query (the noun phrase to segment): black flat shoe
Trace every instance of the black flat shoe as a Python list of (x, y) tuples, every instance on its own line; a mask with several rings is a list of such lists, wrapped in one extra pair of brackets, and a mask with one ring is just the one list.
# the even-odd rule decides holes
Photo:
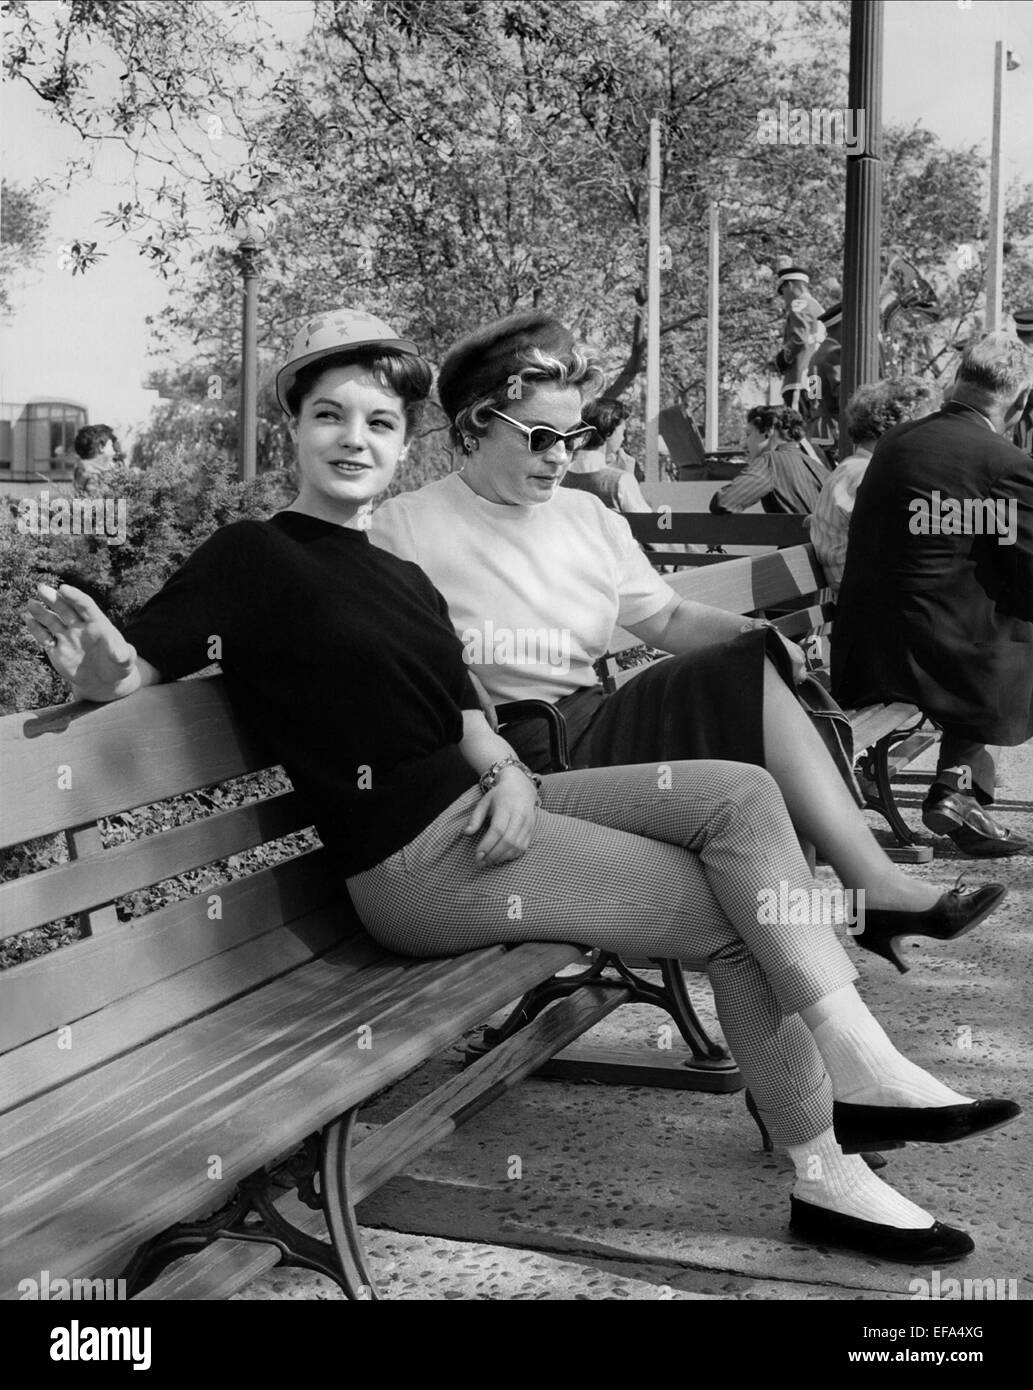
[(951, 1106), (916, 1108), (862, 1105), (835, 1101), (833, 1107), (835, 1137), (845, 1153), (857, 1153), (863, 1150), (901, 1148), (907, 1143), (950, 1143), (997, 1129), (1021, 1114), (1021, 1109), (1013, 1100), (989, 1099)]
[(918, 1265), (927, 1264), (938, 1265), (960, 1259), (975, 1250), (974, 1242), (966, 1233), (938, 1222), (925, 1229), (906, 1229), (866, 1221), (814, 1205), (791, 1196), (790, 1232), (807, 1242), (857, 1251), (889, 1261)]
[(863, 931), (853, 937), (861, 947), (893, 962), (902, 974), (910, 968), (902, 959), (896, 947), (896, 942), (906, 936), (920, 936), (943, 941), (952, 941), (966, 934), (994, 910), (1007, 893), (1005, 885), (993, 883), (966, 892), (963, 877), (959, 876), (954, 888), (943, 894), (931, 908), (919, 912), (884, 909), (868, 909), (863, 911)]

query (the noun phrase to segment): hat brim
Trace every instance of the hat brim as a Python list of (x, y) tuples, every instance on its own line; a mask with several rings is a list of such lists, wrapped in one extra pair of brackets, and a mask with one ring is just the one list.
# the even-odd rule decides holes
[(413, 341), (396, 338), (373, 338), (321, 349), (294, 360), (279, 370), (275, 380), (276, 397), (284, 412), (289, 415), (290, 411), (285, 397), (301, 371), (318, 360), (331, 357), (338, 358), (347, 357), (365, 349), (374, 348), (403, 355), (420, 357), (421, 353)]

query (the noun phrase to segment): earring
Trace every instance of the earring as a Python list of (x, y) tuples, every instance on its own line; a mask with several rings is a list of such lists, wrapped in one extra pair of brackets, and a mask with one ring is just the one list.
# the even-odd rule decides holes
[(463, 435), (463, 447), (464, 453), (470, 454), (476, 451), (479, 446), (479, 442), (475, 437), (468, 435)]

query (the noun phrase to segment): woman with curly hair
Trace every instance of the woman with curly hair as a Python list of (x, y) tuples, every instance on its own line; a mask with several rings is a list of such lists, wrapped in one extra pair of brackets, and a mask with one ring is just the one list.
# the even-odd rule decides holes
[(740, 512), (759, 502), (766, 513), (810, 514), (830, 472), (807, 447), (804, 420), (797, 411), (781, 406), (757, 406), (748, 410), (745, 441), (748, 463), (741, 473), (712, 497), (709, 506), (711, 513)]
[(829, 476), (813, 509), (810, 525), (811, 539), (834, 593), (838, 593), (845, 564), (848, 534), (855, 498), (878, 439), (892, 426), (928, 415), (939, 406), (934, 386), (916, 377), (905, 377), (859, 386), (848, 404), (846, 423), (855, 449)]

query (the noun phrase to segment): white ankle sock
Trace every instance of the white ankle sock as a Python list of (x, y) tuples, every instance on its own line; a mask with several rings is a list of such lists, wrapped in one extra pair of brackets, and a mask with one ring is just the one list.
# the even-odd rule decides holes
[(786, 1148), (797, 1174), (794, 1196), (817, 1206), (866, 1221), (906, 1229), (929, 1229), (934, 1223), (934, 1218), (874, 1175), (859, 1155), (845, 1155), (836, 1141), (833, 1129), (829, 1129), (808, 1143)]
[[(855, 990), (851, 988), (837, 993), (838, 1006), (834, 1013), (816, 1024), (808, 1022), (832, 1082), (834, 1099), (850, 1103), (914, 1108), (947, 1106), (970, 1103), (970, 1099), (956, 1092), (910, 1061), (898, 1051)], [(807, 1023), (808, 1009), (802, 1015)]]

